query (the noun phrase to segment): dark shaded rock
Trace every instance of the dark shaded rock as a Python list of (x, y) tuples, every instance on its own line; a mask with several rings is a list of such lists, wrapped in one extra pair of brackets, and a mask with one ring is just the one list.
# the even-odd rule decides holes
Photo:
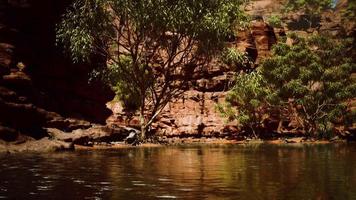
[(293, 18), (289, 21), (287, 23), (288, 29), (293, 31), (297, 30), (301, 31), (300, 30), (312, 32), (312, 30), (320, 27), (321, 25), (321, 18), (320, 16), (316, 16), (298, 15), (300, 16), (296, 16), (293, 20)]
[(7, 102), (0, 98), (0, 108), (1, 112), (0, 116), (0, 120), (3, 124), (7, 126), (29, 135), (30, 136), (38, 139), (46, 136), (46, 134), (42, 127), (45, 123), (47, 115), (44, 115), (43, 110), (42, 110), (31, 104), (21, 104), (17, 103)]
[(14, 46), (10, 44), (4, 43), (0, 43), (0, 76), (5, 75), (3, 74), (8, 74), (10, 70), (10, 65), (12, 64), (12, 60), (13, 50)]
[(0, 140), (3, 140), (8, 142), (13, 141), (15, 141), (16, 140), (18, 136), (18, 132), (14, 129), (8, 127), (2, 126), (0, 124)]
[[(106, 102), (113, 98), (113, 92), (98, 82), (88, 83), (89, 73), (100, 64), (73, 64), (68, 56), (64, 56), (62, 47), (55, 47), (55, 27), (66, 8), (71, 2), (71, 0), (57, 1), (49, 0), (39, 0), (37, 1), (28, 1), (26, 7), (12, 6), (13, 13), (6, 12), (9, 19), (7, 26), (13, 27), (18, 30), (15, 46), (17, 50), (15, 53), (14, 59), (22, 62), (26, 67), (25, 71), (30, 77), (36, 92), (29, 97), (34, 104), (47, 110), (55, 111), (65, 117), (71, 117), (83, 119), (98, 123), (105, 123), (106, 118), (112, 113), (106, 107)], [(18, 14), (15, 18), (15, 13)]]
[(73, 143), (70, 143), (57, 140), (53, 140), (46, 137), (39, 140), (34, 140), (25, 142), (20, 144), (6, 143), (0, 143), (0, 152), (7, 152), (11, 153), (22, 152), (52, 152), (70, 150), (74, 150), (74, 146)]
[(257, 57), (255, 63), (258, 65), (261, 61), (264, 58), (269, 55), (271, 49), (274, 44), (276, 44), (277, 40), (276, 35), (273, 28), (266, 23), (262, 20), (257, 20), (252, 23), (251, 32), (252, 37), (256, 46), (257, 52)]
[(57, 117), (47, 122), (45, 126), (48, 128), (56, 128), (60, 130), (68, 132), (78, 129), (87, 129), (93, 126), (92, 125), (90, 122), (84, 120), (80, 120), (76, 119), (68, 118)]
[[(106, 108), (106, 102), (113, 98), (113, 93), (98, 82), (88, 83), (88, 74), (101, 64), (73, 64), (68, 57), (63, 54), (61, 48), (55, 46), (55, 25), (60, 21), (60, 17), (72, 0), (56, 1), (52, 0), (20, 1), (0, 1), (0, 123), (2, 127), (0, 138), (7, 141), (17, 140), (18, 134), (38, 139), (48, 136), (43, 127), (57, 128), (64, 131), (71, 131), (77, 129), (91, 128), (90, 122), (103, 123), (112, 112)], [(97, 63), (101, 63), (99, 58)]]

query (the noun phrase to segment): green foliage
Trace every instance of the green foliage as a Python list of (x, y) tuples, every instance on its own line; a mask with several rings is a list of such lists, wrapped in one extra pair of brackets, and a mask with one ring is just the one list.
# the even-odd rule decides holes
[(224, 49), (226, 39), (230, 37), (240, 28), (246, 26), (247, 15), (240, 9), (247, 0), (178, 0), (174, 1), (166, 0), (75, 0), (64, 16), (62, 21), (57, 28), (57, 42), (65, 47), (75, 62), (80, 61), (90, 61), (93, 54), (100, 55), (107, 59), (107, 68), (103, 69), (99, 74), (115, 91), (119, 99), (128, 107), (140, 110), (141, 125), (144, 131), (153, 121), (170, 99), (180, 94), (186, 80), (177, 80), (178, 75), (191, 71), (190, 68), (205, 64), (210, 59)]
[(289, 24), (290, 28), (293, 29), (303, 29), (307, 30), (311, 28), (316, 28), (318, 31), (320, 27), (321, 15), (323, 12), (333, 8), (333, 1), (335, 0), (288, 0), (284, 8), (284, 12), (289, 13), (293, 13), (297, 12), (300, 14), (302, 14), (299, 19)]
[[(118, 63), (108, 63), (108, 67), (100, 70), (96, 70), (91, 73), (91, 79), (99, 79), (108, 85), (112, 88), (116, 95), (116, 100), (119, 100), (122, 104), (125, 110), (130, 112), (135, 111), (140, 108), (141, 104), (140, 100), (147, 94), (141, 94), (138, 88), (132, 86), (128, 80), (131, 77), (126, 77), (125, 72), (132, 70), (132, 60), (130, 57), (121, 55), (118, 59)], [(143, 81), (147, 81), (143, 84), (149, 85), (153, 84), (153, 76), (152, 71), (147, 71), (150, 69), (144, 66), (140, 66), (138, 72)]]
[(292, 35), (293, 45), (290, 46), (284, 43), (277, 44), (273, 49), (273, 56), (265, 60), (262, 64), (262, 74), (265, 80), (268, 82), (274, 93), (274, 96), (278, 96), (280, 105), (292, 105), (297, 111), (304, 123), (305, 130), (309, 133), (324, 132), (329, 128), (331, 123), (345, 116), (347, 112), (346, 100), (350, 98), (354, 98), (356, 93), (356, 87), (355, 80), (351, 79), (351, 74), (355, 69), (355, 64), (353, 60), (347, 56), (352, 49), (352, 40), (346, 40), (339, 42), (323, 36), (316, 36), (306, 39)]
[(324, 11), (333, 7), (333, 0), (288, 0), (287, 4), (285, 5), (285, 9), (287, 12), (294, 11), (301, 11), (308, 15), (318, 15)]
[(222, 53), (220, 58), (223, 62), (225, 64), (233, 68), (231, 69), (235, 71), (240, 71), (242, 70), (247, 71), (245, 70), (251, 69), (251, 67), (253, 64), (246, 52), (242, 52), (235, 48), (225, 48), (225, 49)]
[(282, 117), (289, 118), (291, 115), (299, 117), (305, 132), (319, 137), (328, 138), (332, 137), (334, 126), (342, 123), (350, 127), (355, 121), (355, 111), (350, 110), (349, 100), (356, 97), (356, 83), (351, 74), (356, 71), (355, 59), (351, 56), (355, 54), (354, 44), (353, 39), (335, 40), (325, 36), (315, 36), (307, 38), (303, 38), (299, 37), (295, 34), (291, 34), (289, 37), (293, 44), (279, 43), (273, 47), (272, 56), (266, 59), (261, 63), (260, 71), (238, 75), (236, 79), (236, 84), (227, 95), (225, 104), (219, 104), (218, 108), (222, 115), (231, 121), (236, 119), (242, 127), (249, 127), (255, 134), (262, 127), (263, 121), (268, 115), (272, 115), (276, 110), (288, 110), (296, 113), (287, 113), (279, 112)]
[(249, 127), (256, 138), (257, 135), (262, 126), (263, 121), (266, 117), (267, 112), (268, 108), (268, 103), (270, 96), (271, 92), (267, 86), (265, 81), (259, 72), (252, 72), (248, 74), (239, 74), (236, 78), (236, 83), (227, 95), (225, 104), (219, 104), (217, 108), (221, 113), (224, 117), (231, 121), (236, 120), (241, 127)]
[(348, 0), (347, 4), (347, 8), (346, 9), (343, 13), (344, 18), (351, 21), (356, 21), (356, 0)]
[(282, 28), (282, 21), (280, 17), (281, 16), (276, 15), (272, 15), (268, 17), (267, 22), (269, 25), (275, 28)]
[(71, 54), (72, 58), (76, 61), (89, 59), (91, 53), (99, 51), (102, 46), (117, 45), (112, 43), (117, 33), (118, 23), (125, 23), (126, 19), (128, 24), (137, 33), (152, 37), (161, 37), (162, 33), (169, 32), (188, 35), (197, 40), (201, 51), (212, 51), (222, 47), (225, 38), (230, 34), (234, 34), (237, 28), (240, 28), (246, 25), (247, 16), (241, 11), (240, 6), (248, 0), (201, 0), (197, 1), (179, 0), (174, 2), (167, 0), (151, 0), (147, 1), (139, 0), (132, 1), (124, 0), (76, 0), (63, 16), (63, 21), (57, 26), (57, 42), (63, 45)]
[(74, 62), (87, 61), (94, 52), (93, 46), (95, 45), (95, 40), (100, 37), (104, 41), (108, 37), (114, 33), (110, 25), (110, 15), (106, 12), (104, 1), (77, 0), (72, 5), (63, 16), (63, 20), (57, 27), (57, 44), (62, 44), (64, 47), (70, 54)]

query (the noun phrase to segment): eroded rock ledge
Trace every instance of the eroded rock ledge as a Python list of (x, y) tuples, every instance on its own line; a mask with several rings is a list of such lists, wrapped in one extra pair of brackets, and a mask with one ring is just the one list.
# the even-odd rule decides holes
[(49, 152), (69, 150), (74, 150), (74, 145), (89, 146), (93, 146), (94, 144), (109, 145), (117, 143), (123, 143), (124, 139), (132, 132), (137, 131), (133, 129), (125, 127), (107, 126), (97, 125), (97, 124), (87, 129), (76, 129), (69, 132), (62, 131), (56, 128), (47, 128), (45, 129), (48, 135), (49, 136), (37, 140), (25, 135), (18, 135), (15, 141), (7, 142), (4, 141), (0, 142), (0, 152)]
[[(56, 128), (60, 130), (69, 132), (76, 129), (87, 129), (92, 127), (92, 123), (100, 123), (104, 124), (106, 119), (112, 112), (106, 108), (106, 102), (113, 98), (113, 94), (110, 90), (99, 83), (88, 83), (89, 71), (98, 66), (85, 64), (72, 64), (68, 57), (64, 55), (60, 49), (55, 46), (55, 25), (59, 20), (66, 7), (70, 4), (71, 0), (58, 1), (50, 0), (23, 1), (11, 0), (0, 1), (0, 140), (7, 142), (20, 142), (49, 137), (46, 128)], [(44, 141), (32, 144), (37, 145), (53, 142), (52, 140)], [(24, 145), (23, 149), (28, 148)]]

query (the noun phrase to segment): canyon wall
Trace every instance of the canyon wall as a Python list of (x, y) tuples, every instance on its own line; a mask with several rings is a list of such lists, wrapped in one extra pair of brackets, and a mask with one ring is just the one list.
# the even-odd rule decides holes
[[(88, 83), (88, 75), (91, 70), (100, 66), (92, 64), (73, 64), (60, 48), (55, 46), (55, 26), (71, 0), (5, 0), (0, 2), (0, 139), (11, 141), (23, 136), (30, 136), (36, 138), (47, 136), (46, 128), (57, 128), (64, 131), (69, 131), (80, 128), (89, 128), (95, 123), (122, 124), (127, 124), (119, 103), (108, 103), (110, 110), (106, 108), (106, 103), (113, 99), (113, 93), (98, 82)], [(193, 76), (192, 85), (184, 94), (182, 98), (176, 99), (169, 103), (153, 127), (158, 133), (168, 135), (216, 135), (222, 136), (226, 134), (237, 133), (236, 123), (225, 123), (225, 121), (215, 109), (217, 103), (223, 101), (233, 77), (233, 72), (225, 66), (218, 62), (214, 62), (206, 68), (196, 70)], [(276, 29), (269, 26), (265, 21), (271, 12), (278, 12), (284, 0), (255, 0), (247, 8), (253, 19), (250, 30), (238, 33), (236, 40), (230, 44), (247, 53), (257, 65), (262, 59), (268, 55), (272, 46), (280, 36), (284, 36), (289, 30), (293, 30), (293, 26)], [(329, 31), (335, 34), (355, 34), (353, 26), (343, 24), (337, 12), (331, 12), (326, 15), (321, 25), (321, 30)], [(290, 15), (287, 20), (292, 23), (298, 20), (298, 16)], [(340, 0), (337, 9), (345, 5), (345, 0)], [(313, 30), (300, 30), (306, 32), (313, 32)]]
[(83, 127), (90, 127), (90, 122), (105, 123), (105, 119), (112, 113), (106, 108), (105, 103), (113, 98), (113, 94), (110, 90), (99, 83), (88, 83), (88, 74), (96, 65), (80, 64), (74, 64), (63, 54), (61, 49), (55, 46), (55, 24), (58, 23), (61, 15), (69, 4), (70, 0), (57, 1), (53, 0), (6, 0), (0, 2), (0, 138), (11, 141), (22, 135), (40, 138), (47, 135), (44, 127), (52, 127), (67, 130)]
[[(191, 87), (186, 91), (182, 97), (178, 99), (174, 99), (169, 103), (153, 125), (153, 129), (159, 134), (169, 136), (216, 136), (223, 137), (229, 135), (229, 136), (241, 133), (238, 129), (235, 122), (227, 122), (220, 114), (216, 108), (217, 103), (222, 103), (233, 80), (234, 72), (219, 62), (212, 62), (209, 66), (202, 69), (196, 69), (193, 76)], [(288, 32), (294, 31), (302, 35), (306, 35), (315, 32), (318, 27), (320, 32), (327, 32), (340, 37), (355, 35), (354, 24), (344, 24), (341, 18), (340, 10), (345, 9), (346, 4), (346, 0), (340, 0), (334, 10), (326, 13), (312, 27), (304, 28), (303, 14), (291, 13), (287, 15), (282, 15), (282, 7), (286, 0), (254, 0), (246, 7), (247, 11), (253, 19), (250, 27), (247, 31), (239, 32), (235, 40), (230, 45), (242, 51), (246, 51), (257, 67), (261, 60), (270, 54), (271, 47), (276, 43), (278, 38), (286, 36)], [(108, 119), (108, 123), (138, 125), (138, 119), (128, 120), (123, 112), (119, 102), (113, 102), (108, 104), (114, 114)], [(272, 13), (280, 15), (286, 23), (282, 28), (273, 28), (266, 23)], [(270, 119), (266, 125), (266, 132), (276, 131), (279, 122)], [(291, 129), (296, 127), (286, 127), (284, 128)], [(288, 124), (293, 125), (293, 123)]]
[[(200, 136), (218, 136), (229, 135), (237, 132), (236, 122), (228, 123), (225, 120), (216, 109), (217, 102), (223, 102), (234, 78), (234, 72), (225, 65), (216, 61), (203, 68), (199, 68), (195, 69), (190, 88), (178, 99), (173, 99), (162, 112), (158, 118), (157, 122), (153, 124), (153, 128), (160, 134), (168, 136), (187, 136), (191, 135)], [(264, 57), (268, 55), (279, 34), (275, 32), (273, 28), (260, 19), (252, 21), (251, 30), (239, 33), (237, 39), (229, 45), (243, 51), (247, 51), (251, 59), (257, 63)], [(124, 121), (125, 117), (119, 102), (114, 103), (110, 103), (109, 106), (115, 114), (109, 119), (109, 123), (123, 124), (130, 123), (137, 124), (138, 120)]]

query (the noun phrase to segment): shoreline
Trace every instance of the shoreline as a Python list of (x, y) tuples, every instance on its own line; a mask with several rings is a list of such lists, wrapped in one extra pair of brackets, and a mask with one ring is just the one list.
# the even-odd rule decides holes
[(305, 145), (322, 144), (347, 143), (352, 142), (345, 139), (328, 140), (322, 139), (308, 139), (305, 137), (277, 138), (279, 139), (248, 139), (241, 140), (222, 138), (192, 138), (167, 138), (152, 142), (145, 142), (137, 145), (127, 144), (123, 141), (117, 142), (96, 142), (89, 144), (91, 145), (77, 144), (56, 140), (49, 140), (48, 138), (32, 141), (27, 141), (19, 144), (13, 143), (0, 143), (0, 153), (23, 153), (30, 152), (37, 153), (75, 151), (115, 150), (118, 149), (143, 148), (149, 148), (173, 146), (206, 145), (259, 145), (263, 144), (282, 145), (307, 144)]
[(74, 151), (89, 150), (113, 150), (118, 149), (141, 148), (150, 148), (161, 147), (178, 146), (201, 145), (258, 145), (262, 144), (283, 145), (289, 145), (302, 144), (311, 145), (315, 144), (316, 145), (344, 143), (348, 143), (348, 140), (340, 140), (336, 141), (324, 140), (302, 141), (297, 141), (300, 139), (294, 140), (297, 138), (292, 138), (288, 141), (282, 139), (266, 140), (242, 140), (236, 141), (238, 140), (218, 139), (211, 139), (208, 141), (201, 141), (198, 139), (189, 141), (181, 142), (176, 141), (172, 143), (152, 143), (148, 142), (137, 145), (132, 145), (123, 143), (105, 144), (95, 144), (91, 146), (79, 145), (74, 145)]

